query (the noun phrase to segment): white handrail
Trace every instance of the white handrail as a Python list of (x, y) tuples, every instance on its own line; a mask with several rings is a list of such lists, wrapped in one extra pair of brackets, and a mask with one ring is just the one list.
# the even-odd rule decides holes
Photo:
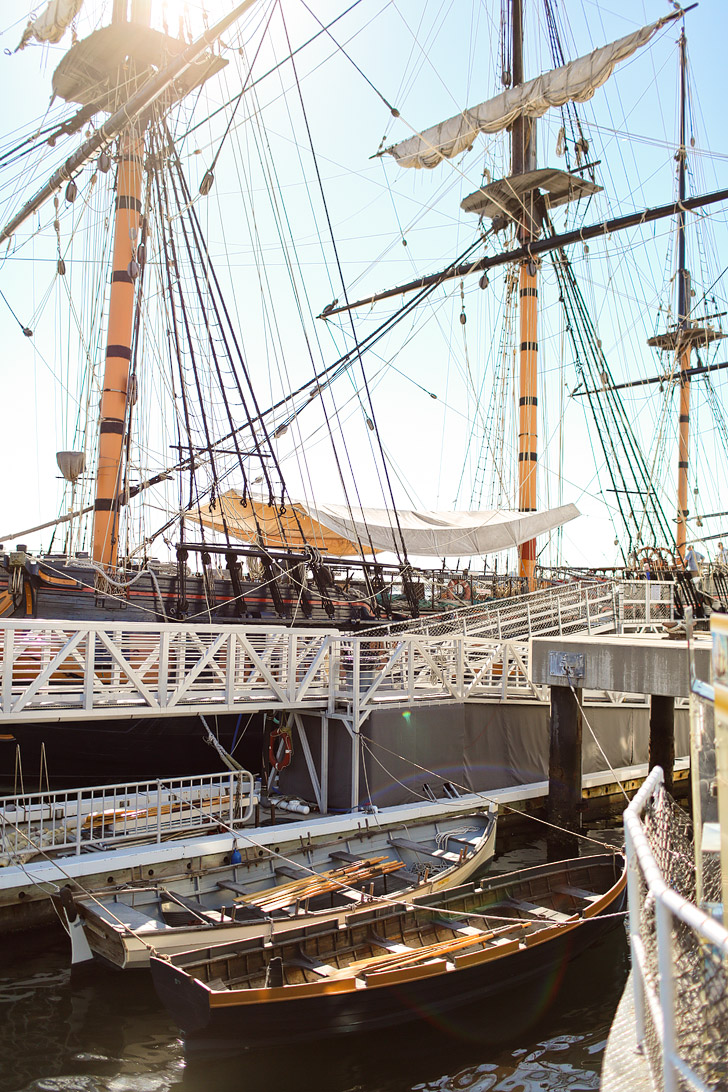
[(0, 797), (0, 856), (10, 860), (25, 859), (50, 850), (55, 854), (65, 851), (78, 855), (100, 845), (117, 845), (130, 840), (160, 843), (164, 836), (218, 825), (221, 821), (233, 828), (246, 825), (250, 820), (256, 803), (254, 777), (249, 771), (242, 770), (126, 784), (119, 784)]
[[(651, 1019), (661, 1058), (661, 1079), (664, 1092), (676, 1092), (686, 1084), (697, 1092), (706, 1092), (708, 1087), (680, 1053), (680, 1032), (672, 946), (673, 918), (682, 922), (719, 958), (728, 959), (728, 931), (716, 920), (668, 885), (656, 861), (642, 823), (643, 812), (665, 783), (661, 767), (654, 767), (624, 813), (625, 838), (628, 869), (629, 930), (632, 965), (637, 1044), (641, 1050), (647, 1046), (647, 1019)], [(645, 896), (642, 883), (655, 906), (657, 966), (650, 967), (647, 949), (641, 934), (641, 918)]]

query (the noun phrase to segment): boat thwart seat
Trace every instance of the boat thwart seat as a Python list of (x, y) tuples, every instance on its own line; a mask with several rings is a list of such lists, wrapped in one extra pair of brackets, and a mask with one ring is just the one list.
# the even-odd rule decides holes
[(508, 903), (524, 915), (532, 916), (542, 920), (550, 921), (554, 923), (563, 923), (572, 920), (573, 915), (560, 912), (554, 909), (523, 900), (509, 899)]
[(459, 860), (461, 854), (442, 849), (430, 848), (422, 844), (409, 839), (398, 837), (389, 837), (388, 842), (393, 848), (407, 850), (433, 859), (441, 863), (446, 862), (451, 863)]
[(592, 903), (598, 901), (602, 896), (599, 894), (569, 885), (560, 885), (553, 888), (556, 892), (569, 895), (582, 901)]

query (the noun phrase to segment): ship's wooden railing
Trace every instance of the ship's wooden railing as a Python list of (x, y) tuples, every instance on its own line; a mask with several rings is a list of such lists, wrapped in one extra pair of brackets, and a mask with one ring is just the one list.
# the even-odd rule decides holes
[(52, 854), (77, 854), (130, 842), (159, 843), (167, 837), (216, 830), (221, 822), (228, 828), (242, 827), (250, 822), (256, 801), (253, 774), (243, 770), (128, 784), (119, 784), (0, 797), (0, 864)]

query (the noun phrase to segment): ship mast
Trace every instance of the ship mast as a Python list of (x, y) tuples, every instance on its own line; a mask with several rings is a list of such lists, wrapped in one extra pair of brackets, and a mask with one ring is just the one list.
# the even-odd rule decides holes
[(691, 280), (686, 257), (686, 211), (691, 206), (686, 196), (686, 165), (687, 155), (686, 132), (687, 100), (687, 40), (683, 26), (679, 40), (680, 60), (680, 97), (678, 165), (678, 206), (676, 216), (677, 254), (677, 322), (673, 328), (648, 340), (649, 346), (673, 352), (679, 362), (679, 381), (680, 387), (678, 441), (676, 550), (679, 560), (684, 563), (687, 540), (689, 443), (690, 435), (690, 383), (695, 370), (691, 368), (691, 353), (694, 345), (706, 346), (724, 335), (710, 327), (697, 324), (690, 319)]
[[(134, 323), (135, 288), (132, 272), (140, 226), (144, 145), (144, 129), (131, 126), (120, 136), (116, 193), (113, 257), (105, 365), (101, 400), (98, 460), (92, 536), (92, 559), (106, 568), (115, 568), (118, 556), (120, 494), (128, 401), (132, 338)], [(129, 19), (127, 0), (114, 0), (112, 26), (128, 22), (148, 26), (150, 21), (150, 0), (132, 0)]]
[[(647, 45), (661, 28), (689, 11), (679, 7), (668, 15), (582, 57), (564, 63), (534, 80), (524, 80), (523, 52), (524, 0), (509, 0), (510, 32), (510, 72), (504, 62), (503, 83), (506, 89), (490, 99), (380, 151), (405, 168), (431, 168), (470, 149), (478, 133), (510, 132), (511, 170), (509, 177), (483, 183), (460, 203), (463, 210), (491, 220), (494, 234), (507, 229), (510, 221), (516, 225), (519, 246), (503, 253), (465, 261), (473, 253), (470, 248), (447, 269), (340, 307), (337, 300), (322, 311), (322, 318), (410, 291), (419, 291), (421, 299), (437, 284), (509, 263), (517, 264), (519, 273), (519, 407), (518, 510), (528, 512), (537, 510), (538, 255), (632, 226), (680, 212), (681, 263), (679, 325), (649, 342), (657, 347), (685, 353), (681, 359), (684, 397), (689, 398), (690, 350), (693, 342), (706, 344), (722, 335), (708, 328), (698, 328), (688, 319), (689, 276), (684, 269), (685, 210), (726, 199), (726, 190), (687, 200), (685, 196), (685, 65), (683, 33), (683, 71), (681, 185), (678, 202), (555, 235), (548, 214), (552, 208), (598, 194), (602, 188), (581, 174), (588, 164), (569, 170), (536, 167), (536, 119), (553, 107), (587, 100), (610, 77), (616, 65)], [(634, 475), (634, 490), (622, 472), (623, 493), (642, 494), (655, 504), (643, 459), (632, 439), (624, 448), (629, 466), (635, 458), (640, 468)], [(531, 538), (519, 546), (519, 575), (534, 589), (537, 540)], [(584, 393), (595, 396), (616, 387), (604, 385), (602, 368), (602, 386)], [(574, 146), (579, 157), (588, 147), (582, 137)], [(681, 412), (681, 428), (688, 423), (687, 402)], [(687, 478), (685, 473), (682, 509), (687, 505)], [(687, 458), (687, 431), (685, 427), (685, 456), (681, 452), (681, 469)], [(619, 441), (610, 447), (607, 457), (616, 456)], [(539, 239), (544, 224), (549, 234)]]
[[(520, 337), (519, 360), (519, 394), (518, 506), (520, 511), (533, 512), (537, 506), (537, 390), (538, 368), (538, 264), (531, 258), (524, 258), (519, 264), (519, 325)], [(535, 122), (522, 114), (514, 121), (511, 131), (511, 176), (522, 175), (536, 168)], [(512, 34), (512, 78), (514, 87), (524, 83), (523, 60), (523, 0), (512, 0), (511, 12)], [(536, 538), (523, 542), (518, 548), (519, 575), (528, 581), (528, 590), (534, 590), (534, 572), (536, 557)], [(533, 192), (524, 195), (526, 203), (517, 233), (521, 244), (526, 247), (535, 235), (532, 212), (534, 196)]]
[[(678, 269), (677, 280), (678, 302), (678, 331), (685, 331), (688, 319), (690, 275), (686, 267), (685, 211), (682, 207), (686, 194), (686, 38), (684, 26), (679, 40), (680, 54), (680, 119), (678, 165), (678, 197), (681, 207), (677, 217)], [(684, 340), (680, 355), (680, 392), (678, 462), (678, 501), (676, 547), (680, 559), (684, 562), (687, 533), (688, 497), (689, 427), (690, 401), (690, 367), (691, 345), (689, 340)]]
[[(228, 61), (208, 50), (257, 0), (242, 0), (189, 46), (150, 29), (151, 0), (113, 0), (111, 27), (96, 30), (86, 39), (76, 42), (61, 61), (53, 76), (53, 95), (110, 116), (56, 169), (48, 180), (0, 230), (0, 243), (11, 238), (20, 226), (99, 152), (104, 150), (119, 136), (112, 280), (103, 389), (92, 545), (92, 558), (105, 567), (114, 567), (118, 553), (118, 517), (121, 504), (121, 475), (125, 437), (134, 312), (134, 261), (141, 220), (141, 194), (145, 129), (151, 108), (156, 102), (165, 107), (188, 94), (227, 65)], [(132, 60), (141, 40), (143, 60), (132, 72)]]

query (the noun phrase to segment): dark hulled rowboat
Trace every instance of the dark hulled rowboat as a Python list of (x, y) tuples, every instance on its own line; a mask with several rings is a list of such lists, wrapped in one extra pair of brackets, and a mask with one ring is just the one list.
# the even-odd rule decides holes
[(619, 921), (625, 899), (626, 873), (623, 855), (612, 853), (531, 868), (403, 903), (350, 913), (344, 927), (311, 926), (271, 944), (252, 942), (184, 953), (169, 960), (151, 959), (155, 989), (185, 1034), (187, 1050), (235, 1051), (371, 1031), (430, 1017), (498, 994), (501, 990), (547, 976), (598, 939)]

